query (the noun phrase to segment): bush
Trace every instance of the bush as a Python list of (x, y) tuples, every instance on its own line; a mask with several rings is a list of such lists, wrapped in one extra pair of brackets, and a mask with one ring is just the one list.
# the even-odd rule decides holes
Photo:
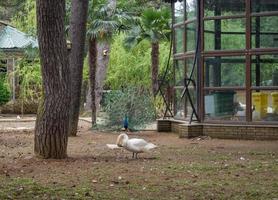
[(121, 91), (120, 90), (112, 91), (106, 95), (104, 103), (104, 110), (109, 118), (108, 122), (106, 126), (112, 129), (118, 129), (123, 127), (123, 120), (126, 115), (128, 117), (129, 129), (135, 130), (140, 128), (144, 128), (148, 123), (152, 122), (155, 118), (155, 108), (153, 104), (152, 96), (151, 96), (150, 92), (144, 89), (134, 87), (130, 87), (125, 89)]
[(11, 96), (10, 91), (8, 86), (6, 77), (4, 75), (0, 75), (0, 106), (3, 105), (9, 101), (10, 97)]
[(37, 113), (38, 105), (38, 101), (34, 101), (30, 100), (28, 101), (24, 101), (21, 99), (16, 99), (15, 101), (11, 100), (1, 107), (1, 109), (0, 113), (3, 114), (35, 114)]

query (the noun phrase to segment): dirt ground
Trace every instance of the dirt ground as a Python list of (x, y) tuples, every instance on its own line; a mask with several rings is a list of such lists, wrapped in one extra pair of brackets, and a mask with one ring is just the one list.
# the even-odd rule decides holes
[(115, 143), (118, 133), (97, 132), (89, 130), (89, 123), (81, 122), (78, 136), (69, 138), (68, 151), (68, 158), (63, 160), (42, 160), (33, 156), (33, 133), (0, 133), (0, 199), (127, 199), (232, 199), (278, 199), (278, 141), (258, 141), (224, 140), (206, 138), (184, 139), (179, 139), (177, 135), (169, 133), (145, 132), (129, 133), (130, 137), (139, 137), (158, 145), (157, 149), (148, 153), (139, 154), (139, 159), (132, 159), (130, 152), (119, 150), (110, 150), (105, 145), (109, 143)]

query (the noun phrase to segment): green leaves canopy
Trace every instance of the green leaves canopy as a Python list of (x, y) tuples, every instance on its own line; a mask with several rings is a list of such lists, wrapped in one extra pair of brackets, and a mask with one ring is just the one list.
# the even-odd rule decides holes
[(137, 25), (131, 30), (129, 34), (126, 38), (124, 42), (125, 47), (128, 48), (132, 48), (143, 40), (148, 40), (152, 43), (155, 43), (160, 41), (169, 39), (169, 37), (171, 32), (170, 25), (170, 21), (171, 17), (169, 9), (165, 8), (158, 10), (152, 8), (148, 8), (150, 9), (147, 9), (143, 12), (141, 17), (137, 19)]

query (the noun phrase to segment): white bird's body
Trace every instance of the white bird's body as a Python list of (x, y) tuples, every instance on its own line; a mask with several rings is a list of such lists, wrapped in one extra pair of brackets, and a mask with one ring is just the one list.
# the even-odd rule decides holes
[(117, 139), (117, 143), (116, 141), (117, 146), (122, 147), (129, 151), (133, 153), (133, 157), (136, 156), (137, 159), (137, 153), (142, 153), (148, 151), (157, 147), (157, 146), (151, 143), (149, 143), (143, 139), (135, 138), (129, 139), (127, 135), (128, 134), (120, 134)]

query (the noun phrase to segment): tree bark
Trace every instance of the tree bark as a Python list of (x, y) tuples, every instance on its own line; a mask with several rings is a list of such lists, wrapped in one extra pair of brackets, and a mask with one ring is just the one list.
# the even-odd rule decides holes
[(159, 43), (157, 42), (151, 44), (152, 48), (151, 55), (151, 60), (152, 64), (151, 67), (152, 75), (151, 80), (152, 78), (152, 92), (154, 96), (155, 96), (158, 90), (158, 79), (159, 63)]
[(58, 159), (65, 158), (67, 154), (68, 133), (69, 119), (70, 91), (69, 76), (69, 68), (67, 58), (67, 52), (64, 23), (65, 11), (65, 0), (56, 1), (52, 0), (37, 0), (37, 21), (38, 39), (40, 54), (43, 85), (43, 98), (39, 106), (35, 128), (34, 149), (36, 155), (43, 158), (53, 158)]
[[(107, 42), (104, 42), (97, 44), (97, 48), (98, 52), (97, 57), (97, 62), (96, 81), (96, 100), (95, 98), (96, 103), (96, 107), (97, 111), (99, 110), (100, 106), (100, 102), (102, 98), (104, 82), (106, 77), (108, 66), (109, 60), (110, 44)], [(115, 0), (108, 0), (107, 3), (107, 4), (110, 9), (111, 10), (107, 13), (108, 17), (108, 18), (112, 16), (116, 8), (117, 1)]]
[(69, 136), (76, 136), (77, 132), (79, 116), (80, 104), (81, 91), (82, 81), (83, 68), (84, 56), (84, 51), (86, 35), (86, 26), (88, 6), (88, 0), (72, 0), (71, 16), (70, 27), (70, 33), (72, 46), (71, 51), (69, 58), (70, 65), (71, 85), (71, 102), (70, 109), (69, 132)]
[(90, 38), (89, 43), (89, 68), (90, 86), (91, 101), (92, 119), (92, 126), (95, 126), (96, 124), (96, 91), (96, 80), (97, 62), (97, 42), (96, 38)]
[(96, 104), (97, 112), (100, 108), (100, 102), (102, 98), (104, 82), (106, 77), (108, 67), (109, 59), (110, 45), (108, 42), (104, 42), (102, 43), (97, 45), (97, 49), (98, 53), (97, 58), (97, 62), (96, 81)]

